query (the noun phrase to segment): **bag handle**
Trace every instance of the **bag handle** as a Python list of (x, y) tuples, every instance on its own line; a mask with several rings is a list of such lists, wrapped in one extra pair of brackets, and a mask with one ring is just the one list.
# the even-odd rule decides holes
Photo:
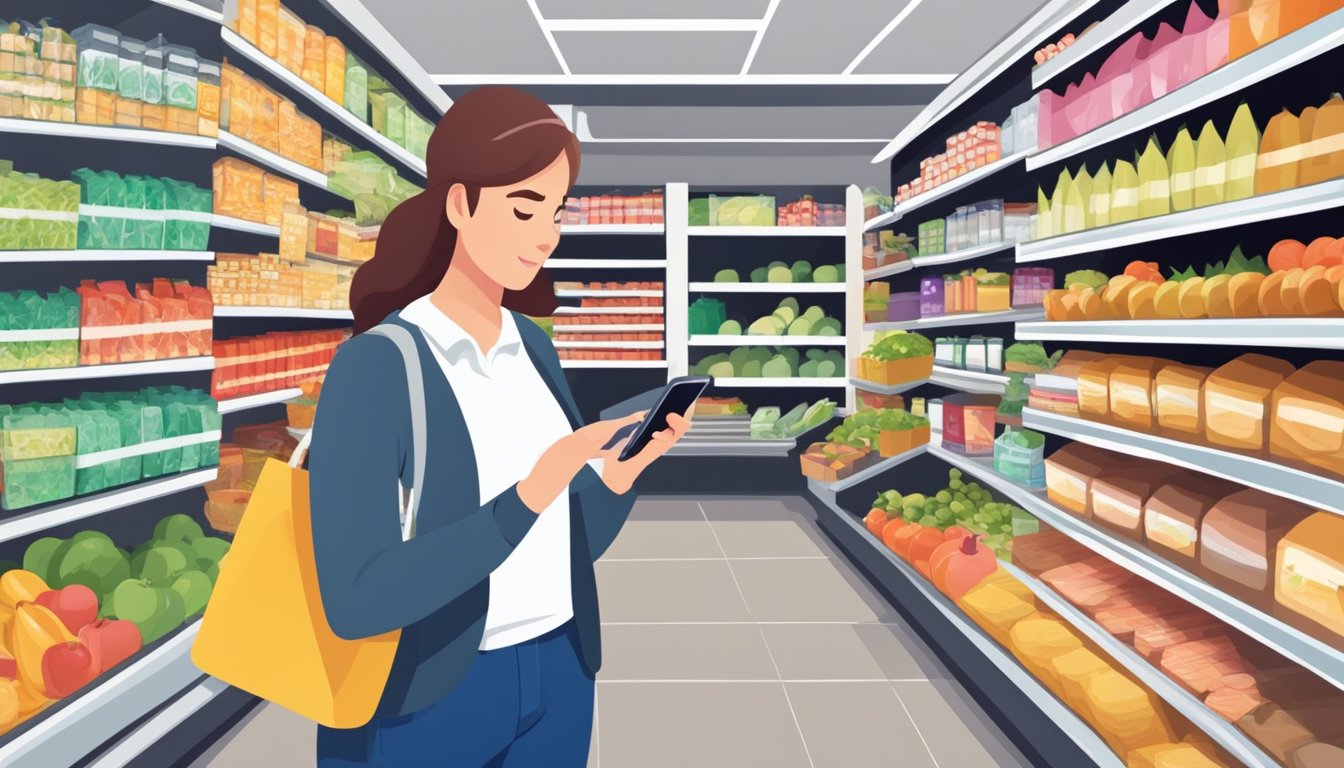
[[(402, 524), (403, 540), (408, 540), (415, 535), (415, 527), (421, 495), (418, 491), (423, 488), (426, 448), (425, 422), (426, 410), (423, 376), (418, 351), (410, 331), (399, 325), (385, 323), (369, 329), (368, 333), (389, 339), (396, 345), (402, 356), (406, 373), (411, 411), (413, 461), (413, 483), (410, 496), (409, 509), (404, 509)], [(290, 466), (296, 469), (301, 466), (310, 446), (313, 433), (311, 428), (301, 439), (290, 460)]]

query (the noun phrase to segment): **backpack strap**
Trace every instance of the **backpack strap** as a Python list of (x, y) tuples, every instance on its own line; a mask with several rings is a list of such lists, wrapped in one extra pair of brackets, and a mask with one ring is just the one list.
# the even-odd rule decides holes
[(402, 540), (408, 540), (415, 535), (417, 513), (422, 496), (425, 467), (426, 445), (425, 423), (426, 419), (426, 404), (421, 363), (417, 347), (411, 332), (403, 326), (390, 323), (383, 323), (369, 330), (368, 333), (384, 337), (395, 343), (403, 358), (408, 387), (411, 413), (413, 464), (413, 483), (411, 487), (409, 504), (402, 504)]

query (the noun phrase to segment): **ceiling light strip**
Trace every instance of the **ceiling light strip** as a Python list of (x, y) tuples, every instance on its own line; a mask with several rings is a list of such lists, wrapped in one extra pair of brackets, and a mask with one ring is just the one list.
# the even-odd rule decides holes
[(761, 19), (642, 19), (542, 19), (542, 26), (552, 32), (751, 32), (758, 33), (763, 30), (765, 22)]
[(650, 137), (604, 138), (594, 137), (588, 122), (588, 113), (582, 110), (576, 110), (576, 121), (575, 132), (582, 143), (615, 144), (885, 144), (888, 139), (844, 138), (740, 137), (706, 138), (694, 137), (668, 137), (664, 138)]
[(445, 73), (430, 76), (439, 86), (473, 86), (489, 84), (527, 86), (652, 86), (656, 85), (679, 86), (944, 86), (958, 78), (956, 74), (787, 74), (607, 74), (554, 75), (532, 74), (477, 74)]
[(558, 46), (551, 29), (547, 26), (547, 22), (542, 16), (537, 4), (537, 0), (527, 0), (528, 5), (537, 23), (560, 67), (564, 75), (570, 75), (571, 71), (563, 55)]
[(887, 38), (896, 28), (901, 23), (921, 4), (922, 0), (909, 0), (908, 4), (897, 13), (893, 18), (859, 53), (843, 71), (843, 75), (851, 75), (861, 62)]
[(754, 37), (740, 72), (741, 75), (746, 75), (749, 71), (759, 48), (762, 39), (766, 30), (772, 21), (780, 0), (770, 0), (769, 4), (763, 18), (759, 29)]

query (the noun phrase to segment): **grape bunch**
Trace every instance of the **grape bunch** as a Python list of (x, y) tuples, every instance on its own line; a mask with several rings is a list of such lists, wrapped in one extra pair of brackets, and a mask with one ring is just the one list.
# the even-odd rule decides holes
[(902, 496), (898, 491), (892, 490), (880, 493), (873, 506), (887, 510), (888, 517), (902, 516), (907, 522), (942, 529), (958, 525), (983, 535), (985, 543), (998, 554), (1006, 554), (1013, 535), (1036, 531), (1035, 518), (1014, 505), (994, 500), (992, 494), (976, 482), (964, 480), (961, 469), (950, 468), (948, 487), (931, 495), (915, 493)]

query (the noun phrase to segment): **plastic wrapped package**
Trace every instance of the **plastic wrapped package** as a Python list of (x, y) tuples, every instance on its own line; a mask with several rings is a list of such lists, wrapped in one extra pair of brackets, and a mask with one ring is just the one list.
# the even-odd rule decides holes
[(237, 136), (246, 138), (251, 135), (255, 110), (254, 83), (238, 69), (230, 64), (226, 60), (221, 67), (221, 100), (220, 127)]
[(367, 67), (354, 54), (347, 51), (344, 82), (343, 103), (346, 109), (363, 122), (369, 123), (368, 72)]
[(70, 181), (58, 182), (33, 175), (14, 172), (7, 164), (0, 164), (0, 249), (11, 250), (34, 249), (70, 249), (76, 247), (79, 216), (79, 187)]
[(258, 11), (258, 0), (237, 0), (235, 17), (230, 26), (242, 37), (255, 45), (258, 39), (257, 17)]
[(118, 93), (114, 123), (119, 126), (140, 127), (142, 114), (143, 72), (145, 45), (143, 41), (122, 35), (119, 42)]
[(284, 202), (280, 226), (279, 255), (282, 260), (294, 262), (303, 261), (306, 257), (308, 222), (307, 212), (296, 200)]
[(74, 494), (74, 478), (75, 429), (68, 415), (61, 411), (38, 405), (16, 407), (0, 406), (0, 430), (3, 440), (0, 456), (3, 462), (4, 488), (2, 501), (5, 509), (11, 510), (68, 498)]
[(354, 254), (359, 228), (352, 219), (342, 218), (337, 221), (337, 257), (344, 261), (355, 261)]
[(324, 69), (322, 90), (327, 97), (338, 104), (343, 104), (345, 96), (345, 85), (346, 49), (342, 42), (332, 34), (324, 37)]
[(163, 90), (165, 59), (163, 47), (167, 43), (162, 34), (146, 42), (142, 82), (143, 89), (142, 100), (142, 127), (152, 130), (167, 130), (166, 110), (163, 99)]
[(269, 225), (280, 226), (286, 205), (292, 203), (299, 204), (299, 189), (297, 183), (289, 179), (266, 172), (263, 176), (263, 192), (264, 222)]
[(261, 147), (277, 154), (281, 153), (280, 134), (280, 110), (282, 99), (273, 91), (254, 82), (253, 94), (256, 100), (256, 107), (253, 117), (252, 132), (248, 139)]
[(279, 104), (278, 129), (286, 141), (279, 147), (282, 154), (312, 169), (320, 170), (322, 165), (322, 130), (319, 123), (299, 112), (291, 102), (283, 101)]
[(79, 296), (63, 288), (58, 292), (42, 297), (33, 292), (0, 293), (0, 371), (10, 370), (67, 367), (78, 365)]
[(220, 128), (220, 116), (221, 102), (220, 63), (202, 59), (198, 62), (197, 85), (197, 134), (204, 136), (217, 136)]
[(273, 59), (278, 59), (278, 31), (280, 7), (280, 0), (255, 0), (256, 8), (256, 34), (255, 43), (262, 53)]
[(263, 203), (265, 171), (238, 158), (226, 157), (216, 161), (212, 168), (214, 196), (214, 213), (256, 222), (264, 222), (266, 215)]
[(171, 250), (203, 251), (207, 249), (212, 219), (213, 193), (190, 183), (171, 179), (163, 179), (165, 215), (164, 248)]
[(113, 126), (116, 116), (117, 94), (119, 86), (120, 54), (120, 34), (117, 30), (94, 24), (87, 24), (75, 29), (72, 35), (76, 42), (78, 63), (76, 85), (76, 120), (81, 123)]
[(164, 48), (165, 60), (163, 95), (166, 122), (169, 130), (181, 133), (196, 133), (198, 125), (197, 115), (198, 97), (197, 87), (198, 61), (195, 50), (186, 46), (169, 45)]
[(276, 61), (296, 75), (301, 75), (304, 62), (304, 41), (306, 33), (306, 26), (301, 18), (281, 4), (277, 18), (277, 42)]
[(325, 92), (326, 58), (326, 34), (319, 28), (312, 25), (307, 25), (302, 40), (302, 53), (301, 78), (320, 92)]
[(775, 197), (766, 195), (725, 197), (709, 195), (709, 218), (711, 226), (774, 226), (777, 222)]

